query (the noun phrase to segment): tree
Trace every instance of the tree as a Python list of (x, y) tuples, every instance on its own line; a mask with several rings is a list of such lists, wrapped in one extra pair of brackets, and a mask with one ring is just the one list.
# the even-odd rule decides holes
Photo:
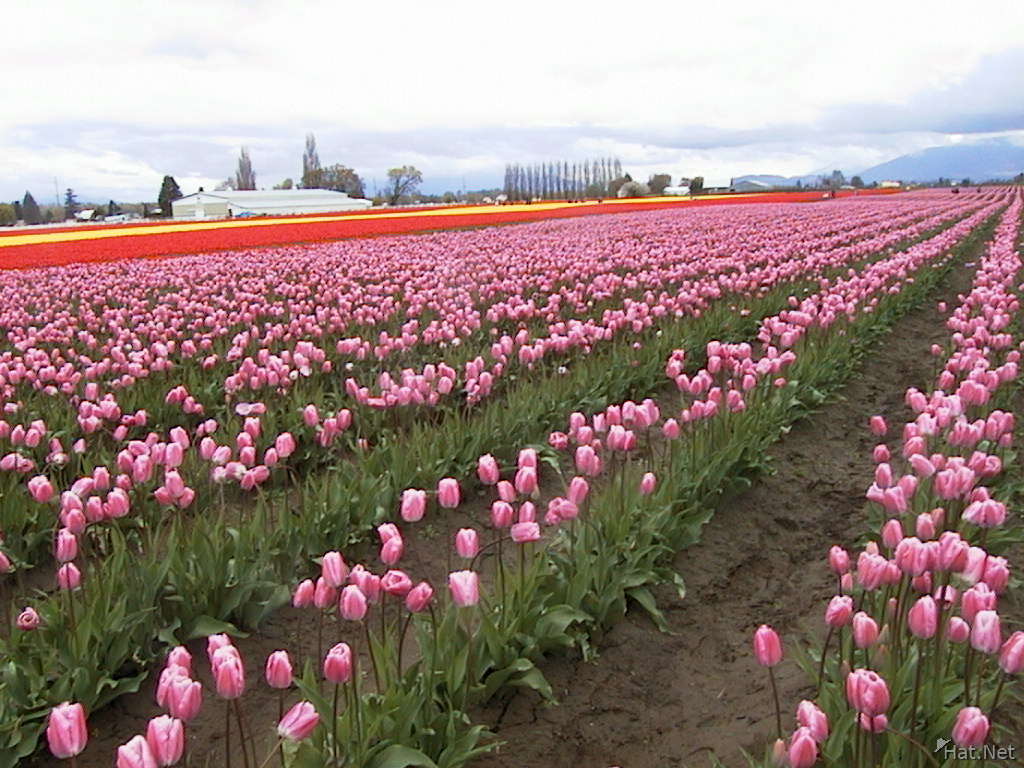
[(220, 182), (215, 186), (214, 191), (219, 191), (236, 190), (236, 179), (228, 177), (230, 178)]
[(403, 166), (389, 169), (387, 173), (388, 179), (387, 194), (390, 205), (396, 205), (403, 196), (415, 193), (422, 180), (422, 173), (413, 166)]
[(251, 160), (248, 151), (246, 147), (242, 147), (238, 163), (235, 179), (235, 186), (237, 190), (256, 190), (256, 176), (253, 170)]
[(15, 214), (14, 206), (10, 204), (0, 203), (0, 226), (10, 226), (15, 224), (17, 220)]
[(701, 176), (694, 176), (691, 180), (689, 189), (691, 195), (700, 194), (704, 191), (704, 178)]
[(64, 210), (64, 215), (65, 219), (73, 218), (78, 209), (77, 200), (72, 188), (67, 188), (65, 193)]
[(843, 173), (839, 170), (834, 170), (827, 181), (827, 186), (833, 189), (837, 189), (845, 185), (846, 181)]
[(285, 178), (281, 183), (274, 186), (273, 188), (276, 190), (291, 190), (294, 186), (294, 181), (290, 178)]
[(108, 204), (107, 209), (107, 216), (113, 216), (117, 215), (121, 213), (121, 208), (115, 201), (111, 199)]
[(854, 188), (864, 188), (864, 183), (862, 179), (859, 175), (855, 175), (851, 178), (850, 183)]
[(335, 164), (322, 169), (318, 172), (320, 181), (318, 188), (344, 192), (353, 197), (365, 197), (363, 181), (354, 170), (342, 164)]
[(668, 174), (655, 174), (650, 177), (648, 184), (652, 194), (659, 195), (663, 193), (665, 188), (671, 185), (671, 176)]
[(609, 181), (607, 188), (608, 195), (613, 197), (618, 196), (618, 193), (621, 188), (627, 181), (627, 176), (619, 176)]
[(618, 198), (629, 198), (647, 196), (650, 192), (649, 187), (643, 183), (630, 180), (621, 185), (617, 193)]
[(12, 204), (16, 221), (23, 220), (23, 214), (21, 202), (15, 199)]
[(303, 155), (303, 166), (301, 184), (302, 188), (312, 189), (321, 187), (321, 166), (317, 150), (315, 137), (313, 133), (308, 133), (306, 137), (305, 148)]
[(169, 217), (172, 215), (172, 202), (183, 197), (183, 196), (177, 183), (173, 177), (169, 175), (165, 175), (158, 196), (158, 202), (162, 216)]
[(42, 215), (39, 207), (30, 192), (26, 191), (22, 204), (23, 215), (25, 223), (31, 225), (36, 225), (42, 223)]
[(970, 178), (965, 178), (960, 181), (961, 186), (970, 186), (972, 182)]
[(1024, 172), (1021, 172), (1021, 173), (1014, 177), (1014, 182), (1020, 184), (1024, 184)]

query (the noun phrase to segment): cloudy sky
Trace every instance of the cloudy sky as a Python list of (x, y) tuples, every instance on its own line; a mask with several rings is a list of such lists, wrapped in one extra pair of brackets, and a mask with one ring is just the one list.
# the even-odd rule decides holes
[(81, 200), (153, 200), (165, 172), (175, 176), (186, 193), (232, 175), (241, 145), (249, 146), (259, 187), (300, 175), (304, 133), (315, 132), (322, 163), (340, 162), (358, 169), (372, 190), (391, 166), (413, 163), (423, 171), (426, 192), (500, 185), (504, 163), (616, 155), (636, 177), (657, 171), (720, 178), (747, 173), (804, 174), (835, 166), (853, 172), (923, 147), (1002, 135), (1024, 144), (1024, 4), (1020, 0), (959, 2), (863, 0), (854, 5), (816, 2), (567, 2), (556, 0), (409, 2), (212, 0), (60, 2), (6, 4), (0, 34), (0, 200), (21, 197), (26, 189), (50, 203), (55, 185), (75, 187)]

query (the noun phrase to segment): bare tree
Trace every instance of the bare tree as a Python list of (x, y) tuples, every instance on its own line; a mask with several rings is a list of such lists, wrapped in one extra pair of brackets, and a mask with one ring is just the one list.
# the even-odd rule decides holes
[(306, 137), (305, 149), (303, 155), (303, 169), (301, 183), (303, 188), (312, 189), (320, 187), (321, 179), (321, 166), (317, 150), (315, 137), (313, 133), (308, 133)]
[(390, 169), (387, 173), (388, 177), (387, 192), (390, 204), (397, 204), (403, 196), (414, 193), (422, 181), (422, 173), (413, 166), (404, 166)]

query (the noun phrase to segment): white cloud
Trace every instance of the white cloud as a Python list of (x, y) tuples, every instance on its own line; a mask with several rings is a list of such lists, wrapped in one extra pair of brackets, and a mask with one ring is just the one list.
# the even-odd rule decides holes
[[(0, 134), (11, 170), (0, 179), (0, 195), (11, 196), (10, 184), (40, 184), (57, 172), (81, 188), (142, 193), (167, 170), (202, 178), (229, 174), (240, 144), (251, 146), (257, 171), (268, 184), (295, 173), (303, 134), (309, 129), (334, 140), (345, 153), (340, 159), (368, 173), (382, 174), (388, 165), (413, 161), (437, 175), (500, 173), (500, 164), (530, 151), (516, 137), (539, 132), (564, 139), (535, 145), (543, 158), (557, 157), (629, 134), (638, 165), (705, 159), (746, 170), (778, 161), (777, 172), (801, 172), (846, 156), (866, 158), (880, 152), (878, 142), (843, 148), (822, 135), (800, 148), (772, 149), (753, 136), (746, 152), (685, 149), (699, 133), (701, 147), (746, 132), (770, 132), (782, 126), (822, 126), (843, 134), (851, 105), (878, 105), (899, 121), (922, 92), (953, 92), (990, 56), (1020, 45), (1024, 37), (1024, 4), (1015, 1), (909, 4), (866, 0), (853, 7), (816, 2), (669, 3), (645, 1), (602, 5), (576, 2), (434, 3), (243, 2), (239, 0), (101, 1), (88, 6), (60, 0), (6, 7), (0, 37), (0, 71), (18, 74), (5, 79)], [(473, 148), (417, 149), (432, 134), (455, 137), (460, 131), (473, 138)], [(899, 127), (905, 148), (930, 127), (917, 124)], [(971, 107), (984, 123), (989, 100)], [(929, 109), (950, 111), (940, 97), (926, 103)], [(1014, 76), (1005, 75), (999, 93), (1009, 90)]]

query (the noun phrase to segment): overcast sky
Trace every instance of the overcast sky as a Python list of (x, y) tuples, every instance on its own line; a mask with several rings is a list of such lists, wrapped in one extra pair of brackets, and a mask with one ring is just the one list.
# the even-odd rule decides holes
[(44, 203), (54, 197), (54, 176), (61, 190), (72, 185), (82, 200), (153, 200), (165, 172), (175, 176), (186, 193), (232, 175), (241, 145), (249, 147), (259, 187), (300, 176), (304, 134), (315, 132), (323, 164), (339, 162), (356, 168), (372, 188), (392, 165), (413, 164), (423, 170), (426, 192), (500, 185), (505, 163), (616, 155), (636, 177), (657, 171), (720, 178), (747, 173), (802, 174), (836, 166), (852, 172), (924, 147), (1001, 134), (1024, 143), (1024, 3), (1019, 0), (963, 3), (862, 0), (854, 5), (828, 2), (667, 2), (495, 2), (253, 1), (206, 0), (61, 2), (4, 4), (0, 43), (0, 200), (21, 197), (28, 188)]

